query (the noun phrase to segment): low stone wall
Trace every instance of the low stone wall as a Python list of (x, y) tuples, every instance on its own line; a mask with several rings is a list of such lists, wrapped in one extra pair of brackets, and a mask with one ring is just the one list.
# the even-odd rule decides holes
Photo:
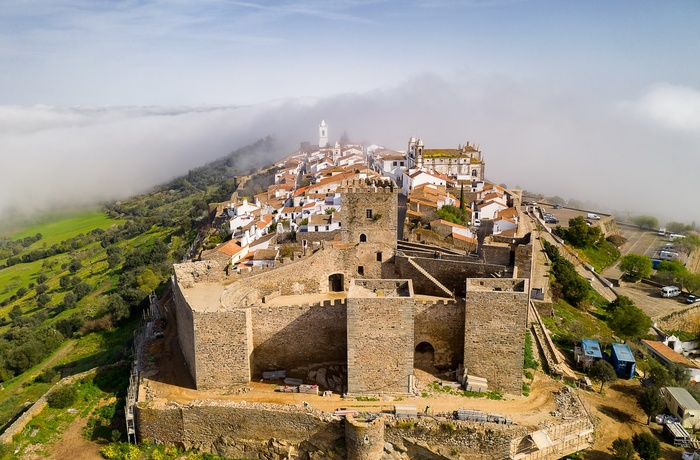
[(11, 442), (13, 437), (17, 434), (37, 415), (47, 406), (47, 397), (57, 388), (72, 383), (79, 379), (96, 372), (98, 368), (95, 368), (79, 374), (76, 374), (62, 379), (43, 395), (15, 421), (0, 435), (0, 443), (7, 443)]
[(205, 400), (182, 405), (159, 402), (141, 402), (136, 405), (137, 435), (140, 443), (145, 440), (188, 448), (232, 458), (257, 458), (272, 449), (332, 453), (345, 458), (344, 430), (341, 420), (327, 413), (307, 407), (292, 405), (283, 406), (274, 404)]

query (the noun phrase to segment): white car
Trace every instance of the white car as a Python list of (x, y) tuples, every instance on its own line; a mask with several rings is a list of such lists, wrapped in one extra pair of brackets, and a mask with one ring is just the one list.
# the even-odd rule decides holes
[(700, 296), (690, 295), (688, 295), (686, 299), (686, 302), (690, 304), (700, 302)]

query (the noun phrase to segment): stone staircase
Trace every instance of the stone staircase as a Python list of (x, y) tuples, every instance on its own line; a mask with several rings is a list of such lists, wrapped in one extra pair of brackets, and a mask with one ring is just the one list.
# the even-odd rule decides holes
[(413, 257), (409, 257), (408, 262), (436, 286), (448, 296), (452, 299), (454, 297), (452, 292), (435, 278), (418, 264), (415, 262)]

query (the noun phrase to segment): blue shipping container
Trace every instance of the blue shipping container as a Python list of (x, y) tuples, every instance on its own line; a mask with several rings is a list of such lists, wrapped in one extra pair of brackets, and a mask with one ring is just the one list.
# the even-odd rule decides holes
[(628, 379), (634, 377), (636, 366), (636, 361), (628, 345), (619, 343), (614, 343), (612, 346), (611, 361), (618, 377)]

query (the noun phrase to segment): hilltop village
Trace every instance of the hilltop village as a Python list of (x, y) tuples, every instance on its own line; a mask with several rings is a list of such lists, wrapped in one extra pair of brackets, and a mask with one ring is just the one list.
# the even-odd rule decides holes
[[(405, 152), (353, 144), (328, 144), (328, 125), (320, 123), (318, 146), (303, 142), (298, 150), (275, 164), (275, 182), (263, 193), (246, 197), (234, 195), (231, 201), (216, 205), (216, 223), (231, 230), (232, 239), (202, 253), (198, 260), (174, 265), (173, 304), (177, 344), (187, 379), (196, 392), (178, 404), (165, 394), (181, 393), (143, 378), (134, 394), (137, 438), (202, 449), (231, 457), (314, 458), (335, 454), (348, 459), (431, 458), (445, 448), (460, 458), (554, 458), (592, 445), (593, 421), (573, 392), (558, 388), (549, 403), (555, 411), (535, 415), (493, 414), (440, 403), (443, 416), (435, 419), (429, 404), (421, 408), (421, 436), (405, 431), (427, 395), (421, 389), (439, 382), (447, 392), (465, 390), (515, 402), (521, 401), (527, 328), (533, 314), (530, 283), (533, 267), (533, 244), (529, 226), (521, 225), (521, 194), (486, 181), (485, 160), (478, 145), (468, 142), (455, 148), (425, 148), (423, 141), (410, 136)], [(350, 401), (379, 401), (391, 408), (391, 418), (380, 408), (361, 412), (343, 408)]]
[[(479, 145), (469, 141), (454, 148), (426, 148), (422, 139), (409, 136), (405, 151), (337, 142), (330, 146), (326, 122), (320, 122), (318, 144), (302, 143), (298, 150), (241, 182), (229, 201), (211, 204), (209, 235), (231, 235), (217, 246), (209, 242), (195, 258), (175, 265), (171, 288), (162, 305), (153, 304), (141, 335), (127, 405), (127, 427), (135, 439), (180, 446), (233, 458), (314, 459), (333, 457), (353, 459), (390, 459), (429, 458), (552, 460), (586, 449), (608, 446), (629, 426), (614, 414), (641, 411), (635, 396), (639, 391), (637, 359), (645, 355), (623, 343), (606, 344), (577, 331), (569, 358), (550, 336), (557, 286), (550, 286), (550, 266), (563, 263), (551, 247), (566, 252), (573, 278), (607, 303), (628, 295), (638, 297), (638, 289), (620, 285), (621, 271), (611, 266), (604, 277), (577, 257), (552, 230), (561, 218), (585, 227), (601, 241), (605, 236), (624, 240), (613, 216), (537, 202), (485, 179), (486, 162)], [(698, 366), (687, 357), (694, 346), (653, 326), (660, 341), (641, 341), (650, 356), (682, 366), (695, 383)], [(593, 394), (590, 380), (602, 363), (626, 383), (610, 390), (620, 398), (605, 400)], [(662, 394), (669, 412), (683, 415), (683, 425), (673, 421), (674, 443), (693, 440), (682, 428), (694, 424), (672, 401), (685, 400), (684, 388), (667, 387)], [(658, 300), (644, 300), (646, 308), (669, 308), (663, 293)], [(267, 177), (266, 189), (245, 187), (245, 180), (260, 184), (259, 177)], [(533, 376), (533, 353), (541, 359), (543, 372)], [(658, 243), (656, 231), (647, 233), (649, 252)]]

